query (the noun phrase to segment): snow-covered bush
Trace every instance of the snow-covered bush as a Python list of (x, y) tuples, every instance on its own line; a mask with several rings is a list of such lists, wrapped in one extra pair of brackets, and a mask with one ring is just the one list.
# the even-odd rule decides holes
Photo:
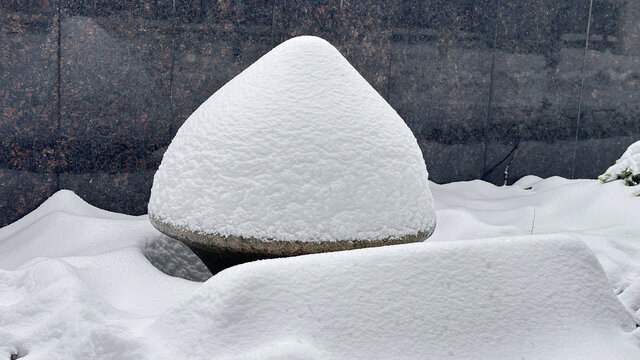
[(640, 184), (640, 141), (637, 141), (629, 146), (627, 150), (623, 154), (616, 162), (616, 163), (607, 169), (604, 174), (600, 175), (598, 178), (603, 182), (608, 182), (620, 179), (624, 180), (625, 184), (629, 186), (634, 186)]

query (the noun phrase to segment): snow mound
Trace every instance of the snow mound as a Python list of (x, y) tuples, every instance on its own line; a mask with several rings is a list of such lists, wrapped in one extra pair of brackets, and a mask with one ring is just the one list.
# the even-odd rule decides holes
[(130, 219), (134, 217), (125, 214), (115, 213), (94, 207), (86, 202), (72, 191), (68, 190), (59, 190), (37, 208), (17, 221), (0, 229), (0, 241), (10, 237), (26, 229), (43, 218), (50, 214), (62, 212), (70, 215), (92, 217), (107, 219)]
[[(640, 352), (640, 327), (629, 333), (634, 324), (611, 294), (615, 293), (628, 310), (640, 318), (640, 246), (638, 242), (640, 202), (633, 195), (634, 189), (617, 182), (602, 184), (595, 180), (568, 180), (555, 177), (547, 179), (531, 178), (519, 185), (499, 187), (480, 181), (431, 186), (436, 201), (439, 226), (429, 242), (250, 263), (224, 271), (202, 284), (166, 275), (157, 268), (171, 274), (190, 274), (190, 278), (206, 278), (204, 265), (183, 245), (158, 233), (144, 216), (126, 216), (94, 208), (69, 191), (59, 192), (22, 220), (0, 229), (0, 360), (16, 355), (32, 360), (67, 359), (333, 359), (337, 358), (530, 359), (638, 359)], [(597, 262), (583, 244), (559, 233), (577, 236), (596, 254), (611, 283), (606, 281)], [(452, 241), (474, 237), (501, 237), (497, 239)], [(57, 226), (51, 217), (56, 215), (62, 224)], [(547, 235), (515, 237), (531, 233)]]
[(57, 258), (76, 255), (79, 251), (83, 254), (98, 254), (111, 249), (135, 246), (153, 236), (159, 236), (158, 232), (150, 228), (148, 222), (141, 222), (138, 217), (108, 212), (94, 207), (87, 203), (71, 191), (63, 190), (56, 193), (35, 210), (20, 220), (0, 230), (0, 268), (7, 269), (13, 269), (20, 265), (45, 258)]
[(498, 187), (482, 181), (461, 182), (441, 185), (432, 183), (431, 187), (436, 204), (438, 226), (428, 241), (444, 241), (538, 234), (571, 234), (583, 240), (595, 254), (603, 267), (615, 292), (626, 307), (640, 318), (640, 291), (633, 289), (640, 289), (640, 244), (638, 240), (640, 203), (635, 196), (636, 190), (618, 181), (603, 184), (597, 180), (570, 180), (557, 177), (543, 179), (528, 176), (524, 183)]
[(430, 234), (435, 226), (435, 217), (424, 159), (413, 134), (400, 117), (332, 45), (318, 37), (302, 36), (286, 41), (269, 52), (211, 96), (184, 123), (168, 148), (154, 178), (148, 214), (154, 220), (194, 232), (270, 240), (317, 242), (398, 238), (419, 233)]
[[(184, 245), (159, 233), (150, 223), (147, 216), (132, 216), (110, 212), (93, 207), (71, 191), (61, 190), (53, 195), (38, 208), (13, 224), (0, 229), (0, 359), (8, 359), (16, 356), (31, 359), (143, 359), (148, 352), (144, 341), (134, 330), (146, 325), (196, 288), (197, 283), (169, 276), (158, 270), (147, 258), (156, 258), (165, 272), (173, 271), (188, 278), (202, 278), (205, 272), (211, 276), (202, 262)], [(173, 270), (169, 264), (184, 264), (190, 259), (189, 265)], [(153, 256), (142, 254), (148, 247)]]
[(637, 141), (629, 146), (627, 150), (623, 154), (616, 162), (616, 163), (607, 169), (604, 174), (600, 175), (598, 178), (603, 182), (607, 182), (619, 179), (623, 179), (627, 185), (631, 186), (640, 184), (640, 141)]
[[(223, 271), (206, 282), (187, 299), (166, 312), (147, 331), (158, 352), (156, 358), (208, 358), (212, 353), (218, 358), (278, 358), (291, 355), (290, 348), (295, 347), (295, 358), (368, 359), (398, 358), (421, 359), (427, 355), (435, 359), (511, 359), (515, 357), (530, 359), (636, 359), (639, 352), (630, 333), (636, 326), (632, 317), (615, 297), (597, 260), (583, 243), (569, 236), (545, 236), (411, 244), (261, 261), (240, 265)], [(263, 349), (269, 349), (272, 357), (254, 355)]]
[(206, 267), (192, 251), (185, 245), (158, 232), (149, 222), (147, 216), (133, 216), (112, 212), (94, 207), (69, 190), (59, 190), (36, 209), (16, 222), (0, 229), (0, 269), (10, 270), (50, 258), (61, 258), (82, 255), (93, 255), (124, 248), (139, 248), (154, 266), (167, 274), (193, 280), (206, 280), (212, 275)]

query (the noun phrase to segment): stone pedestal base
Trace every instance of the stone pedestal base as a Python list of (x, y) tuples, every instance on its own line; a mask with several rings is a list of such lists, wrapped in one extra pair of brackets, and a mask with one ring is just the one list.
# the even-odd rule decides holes
[(328, 252), (391, 245), (422, 241), (430, 236), (434, 229), (396, 238), (387, 238), (375, 240), (344, 240), (317, 242), (305, 241), (287, 241), (236, 236), (222, 236), (217, 234), (192, 231), (185, 228), (172, 225), (156, 217), (149, 215), (150, 221), (157, 229), (166, 235), (181, 241), (191, 248), (205, 264), (213, 274), (232, 266), (247, 262), (264, 259), (293, 256), (316, 253)]

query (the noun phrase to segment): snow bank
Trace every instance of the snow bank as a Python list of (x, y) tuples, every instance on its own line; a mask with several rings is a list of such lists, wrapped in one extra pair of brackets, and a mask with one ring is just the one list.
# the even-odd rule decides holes
[(14, 269), (19, 266), (49, 258), (61, 258), (80, 255), (95, 255), (116, 249), (132, 247), (139, 248), (154, 266), (171, 275), (194, 280), (206, 280), (211, 274), (197, 256), (182, 243), (161, 234), (150, 225), (147, 216), (133, 216), (111, 212), (94, 207), (69, 190), (59, 190), (36, 209), (18, 221), (0, 229), (0, 269)]
[(30, 261), (36, 261), (43, 258), (58, 258), (67, 256), (97, 254), (116, 248), (136, 246), (139, 242), (143, 242), (150, 236), (157, 236), (157, 232), (149, 232), (149, 227), (145, 222), (141, 222), (137, 217), (114, 213), (96, 208), (88, 204), (72, 192), (67, 190), (63, 190), (56, 193), (38, 208), (20, 220), (0, 230), (0, 267), (6, 269), (13, 269)]
[[(229, 269), (202, 284), (166, 275), (155, 267), (173, 275), (189, 274), (191, 278), (207, 278), (196, 271), (205, 267), (185, 247), (154, 230), (146, 216), (134, 217), (97, 210), (67, 190), (56, 194), (35, 211), (14, 224), (0, 229), (0, 360), (17, 354), (31, 360), (68, 359), (326, 359), (330, 358), (539, 359), (637, 359), (640, 355), (640, 329), (632, 330), (633, 322), (612, 293), (632, 312), (640, 316), (640, 222), (636, 221), (640, 206), (633, 189), (619, 182), (603, 184), (596, 180), (542, 179), (530, 176), (512, 186), (499, 187), (480, 181), (431, 186), (436, 202), (439, 227), (426, 243), (255, 262)], [(582, 243), (558, 234), (569, 234), (580, 239), (596, 254), (611, 283), (607, 283), (597, 262)], [(498, 235), (499, 239), (463, 240)], [(515, 238), (532, 232), (541, 236)]]
[[(530, 359), (635, 359), (640, 354), (629, 333), (636, 327), (632, 317), (614, 296), (597, 260), (582, 242), (565, 236), (539, 236), (533, 237), (401, 245), (254, 262), (227, 269), (207, 281), (188, 299), (168, 311), (151, 326), (150, 333), (160, 349), (152, 356), (160, 358), (223, 358), (246, 354), (246, 358), (275, 359), (290, 355), (290, 346), (277, 347), (283, 342), (296, 345), (292, 350), (296, 358), (323, 359), (421, 359), (427, 356), (434, 359), (512, 359), (516, 357)], [(273, 356), (254, 356), (264, 349), (270, 349)]]
[(293, 241), (370, 240), (401, 237), (418, 233), (430, 234), (436, 224), (424, 160), (413, 134), (400, 117), (332, 45), (317, 37), (303, 36), (286, 41), (265, 55), (215, 93), (194, 112), (179, 130), (166, 152), (154, 180), (149, 207), (152, 219), (194, 232), (250, 238)]
[(478, 180), (440, 185), (431, 183), (436, 205), (439, 226), (428, 241), (444, 241), (538, 234), (571, 234), (585, 242), (596, 255), (603, 267), (615, 292), (627, 307), (640, 318), (640, 292), (632, 290), (640, 288), (640, 243), (637, 238), (640, 233), (640, 222), (638, 218), (640, 207), (635, 188), (626, 186), (621, 182), (602, 183), (597, 180), (571, 180), (555, 177), (544, 179), (528, 175), (511, 186), (500, 187)]
[(629, 146), (627, 150), (623, 154), (616, 162), (616, 163), (607, 169), (604, 174), (600, 175), (599, 178), (602, 182), (607, 182), (619, 179), (624, 179), (627, 185), (636, 185), (640, 184), (640, 141), (637, 141)]
[[(58, 192), (34, 211), (18, 221), (0, 230), (0, 359), (9, 359), (12, 353), (32, 359), (100, 359), (145, 358), (147, 353), (145, 341), (141, 340), (135, 329), (144, 326), (195, 289), (197, 283), (166, 275), (153, 266), (148, 257), (158, 259), (155, 263), (169, 273), (172, 269), (170, 263), (189, 263), (175, 273), (201, 279), (208, 270), (186, 246), (161, 234), (151, 226), (147, 216), (131, 216), (108, 212), (89, 205), (71, 191), (62, 190)], [(147, 249), (151, 249), (152, 256), (144, 256)]]

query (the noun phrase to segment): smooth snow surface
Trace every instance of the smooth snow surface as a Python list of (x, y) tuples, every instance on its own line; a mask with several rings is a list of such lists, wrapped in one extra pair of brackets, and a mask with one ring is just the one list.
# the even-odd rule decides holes
[[(15, 223), (0, 229), (0, 359), (9, 359), (11, 354), (16, 354), (25, 359), (145, 359), (147, 351), (144, 343), (135, 333), (135, 329), (154, 319), (198, 287), (198, 283), (166, 275), (151, 264), (170, 272), (174, 263), (190, 264), (175, 272), (188, 278), (204, 279), (212, 275), (187, 247), (159, 233), (149, 222), (147, 216), (131, 216), (109, 212), (89, 205), (71, 191), (62, 190), (56, 193), (38, 208)], [(145, 256), (148, 248), (157, 261), (150, 261)]]
[(95, 209), (69, 191), (60, 191), (31, 214), (0, 230), (0, 360), (15, 354), (30, 359), (360, 359), (616, 359), (640, 359), (640, 333), (631, 316), (640, 314), (640, 224), (637, 220), (640, 204), (632, 188), (617, 182), (602, 184), (596, 180), (541, 179), (529, 176), (506, 188), (479, 181), (432, 185), (439, 225), (429, 242), (261, 261), (230, 268), (202, 283), (172, 277), (156, 269), (188, 278), (207, 278), (206, 270), (188, 249), (156, 232), (145, 216), (135, 217)]
[(286, 41), (265, 55), (215, 93), (188, 118), (171, 143), (155, 176), (149, 204), (149, 214), (166, 223), (192, 231), (263, 239), (308, 241), (373, 240), (402, 237), (420, 232), (431, 233), (435, 225), (435, 215), (422, 153), (411, 131), (400, 117), (332, 45), (317, 37), (303, 36)]
[[(603, 175), (599, 176), (600, 181), (607, 182), (619, 179), (629, 179), (633, 176), (640, 176), (640, 141), (637, 141), (629, 146), (622, 156), (617, 160), (615, 164), (608, 168)], [(637, 185), (639, 181), (632, 182)]]
[[(209, 353), (224, 357), (268, 346), (283, 340), (294, 341), (316, 349), (319, 355), (302, 353), (305, 357), (323, 359), (423, 359), (426, 355), (434, 359), (513, 359), (515, 354), (524, 358), (552, 359), (570, 354), (577, 359), (604, 359), (616, 353), (618, 359), (632, 359), (640, 354), (632, 342), (630, 332), (635, 329), (635, 321), (615, 297), (597, 260), (581, 241), (556, 235), (531, 237), (402, 245), (256, 262), (228, 269), (206, 282), (187, 300), (169, 311), (150, 328), (150, 333), (174, 352), (161, 350), (155, 356), (204, 358)], [(179, 339), (171, 332), (183, 324), (190, 324)], [(217, 334), (204, 343), (199, 334)]]

